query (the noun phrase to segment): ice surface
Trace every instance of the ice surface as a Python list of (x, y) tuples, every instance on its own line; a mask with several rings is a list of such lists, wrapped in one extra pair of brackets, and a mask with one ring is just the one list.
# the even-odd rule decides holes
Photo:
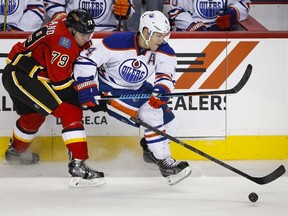
[[(144, 163), (142, 159), (129, 154), (121, 154), (118, 158), (112, 161), (87, 161), (87, 165), (106, 173), (106, 184), (100, 187), (68, 189), (68, 181), (67, 162), (43, 162), (39, 164), (30, 166), (12, 165), (3, 162), (0, 166), (0, 215), (7, 216), (77, 216), (81, 215), (130, 216), (227, 216), (288, 216), (288, 173), (268, 185), (259, 185), (224, 168), (210, 161), (189, 161), (193, 173), (189, 178), (174, 186), (169, 186), (156, 167)], [(254, 176), (263, 176), (270, 173), (282, 164), (288, 169), (288, 160), (281, 161), (224, 161), (247, 174)], [(256, 203), (249, 202), (248, 194), (255, 191), (259, 197)]]

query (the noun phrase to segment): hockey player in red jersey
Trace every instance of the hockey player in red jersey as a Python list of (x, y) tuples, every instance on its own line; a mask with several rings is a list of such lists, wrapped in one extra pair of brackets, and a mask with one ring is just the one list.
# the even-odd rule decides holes
[(81, 51), (86, 48), (90, 47), (95, 25), (92, 17), (86, 10), (78, 9), (70, 12), (66, 18), (51, 21), (33, 33), (23, 42), (19, 42), (13, 46), (8, 56), (6, 66), (2, 77), (3, 85), (8, 92), (16, 108), (17, 113), (19, 116), (13, 131), (13, 137), (5, 154), (6, 161), (13, 163), (32, 164), (39, 162), (39, 157), (37, 153), (27, 151), (38, 130), (44, 121), (47, 115), (52, 115), (57, 118), (61, 119), (63, 140), (71, 155), (71, 159), (68, 166), (71, 177), (70, 186), (100, 185), (104, 183), (104, 174), (88, 167), (85, 163), (88, 157), (86, 134), (82, 122), (83, 112), (78, 100), (78, 94), (85, 96), (85, 89), (72, 79), (72, 65)]

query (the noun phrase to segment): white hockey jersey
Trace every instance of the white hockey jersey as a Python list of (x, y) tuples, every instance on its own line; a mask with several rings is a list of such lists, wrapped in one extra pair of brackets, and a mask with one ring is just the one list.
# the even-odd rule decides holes
[[(226, 0), (171, 0), (170, 3), (171, 10), (170, 11), (170, 17), (174, 22), (173, 30), (175, 31), (176, 29), (181, 30), (186, 30), (191, 23), (201, 21), (205, 23), (208, 28), (215, 24), (215, 20), (218, 12), (224, 8), (225, 2)], [(245, 20), (249, 13), (251, 0), (227, 0), (227, 7), (228, 6), (232, 6), (238, 9), (240, 14), (239, 21)]]
[[(63, 12), (68, 13), (72, 10), (77, 9), (85, 9), (89, 11), (93, 18), (96, 26), (94, 31), (114, 31), (118, 30), (119, 21), (115, 18), (113, 8), (113, 4), (114, 0), (60, 0), (56, 1), (48, 0), (44, 0), (45, 7), (47, 15), (51, 20), (55, 13)], [(133, 7), (131, 7), (130, 15), (134, 13)], [(131, 4), (133, 2), (130, 0)]]
[(175, 53), (168, 43), (160, 45), (156, 52), (149, 50), (142, 50), (139, 46), (137, 40), (137, 36), (140, 33), (128, 32), (122, 32), (113, 34), (103, 39), (103, 41), (80, 53), (80, 56), (74, 66), (74, 77), (84, 77), (95, 76), (97, 68), (101, 67), (99, 74), (99, 78), (100, 80), (114, 89), (124, 89), (135, 90), (139, 89), (148, 78), (155, 72), (155, 84), (162, 84), (168, 87), (171, 92), (174, 88), (174, 81), (175, 70), (177, 62)]
[[(10, 0), (6, 2), (8, 2), (7, 13), (7, 30), (9, 30), (9, 28), (16, 30), (27, 31), (34, 31), (41, 27), (43, 23), (44, 19), (44, 7), (43, 0), (14, 0), (12, 1)], [(0, 20), (1, 30), (3, 30), (5, 11), (5, 0), (1, 0), (0, 3)]]
[[(99, 90), (104, 94), (108, 92), (112, 95), (152, 94), (153, 83), (166, 86), (171, 92), (174, 88), (175, 79), (174, 81), (175, 70), (177, 62), (175, 53), (168, 43), (161, 44), (156, 51), (147, 50), (139, 47), (137, 38), (141, 33), (127, 32), (119, 32), (111, 35), (105, 38), (95, 46), (81, 52), (80, 55), (74, 65), (74, 76), (76, 80), (80, 77), (87, 77), (94, 76), (98, 68), (101, 67), (98, 74), (99, 86)], [(168, 108), (167, 104), (158, 109), (153, 108), (149, 103), (149, 98), (141, 99), (138, 98), (125, 100), (121, 99), (110, 100), (109, 104), (113, 107), (133, 117), (139, 116), (140, 119), (161, 131), (174, 134), (176, 130), (177, 126), (173, 112)], [(156, 146), (152, 153), (162, 159), (170, 156), (169, 141), (164, 137), (148, 129), (144, 131), (147, 143)], [(112, 110), (108, 109), (108, 114), (128, 124), (138, 127), (140, 126), (132, 122), (121, 114)]]

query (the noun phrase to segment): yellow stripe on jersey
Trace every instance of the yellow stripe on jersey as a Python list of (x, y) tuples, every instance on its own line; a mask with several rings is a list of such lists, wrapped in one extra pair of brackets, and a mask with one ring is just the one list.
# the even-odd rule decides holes
[(73, 130), (75, 131), (70, 131), (64, 132), (62, 133), (62, 137), (65, 144), (66, 145), (77, 142), (87, 142), (86, 134), (84, 130)]
[(19, 89), (21, 91), (28, 97), (32, 100), (43, 109), (48, 113), (50, 113), (53, 111), (47, 107), (32, 95), (23, 88), (19, 83), (17, 78), (15, 74), (15, 71), (13, 71), (12, 74), (13, 80), (15, 84)]
[(18, 65), (18, 63), (23, 56), (23, 54), (21, 54), (17, 55), (17, 56), (13, 62), (12, 64), (14, 67), (17, 63)]
[(23, 142), (28, 143), (32, 141), (35, 137), (35, 134), (30, 134), (28, 135), (23, 133), (19, 134), (19, 130), (16, 131), (14, 128), (13, 135), (13, 136), (17, 138), (19, 140)]
[(54, 91), (48, 83), (48, 80), (49, 82), (51, 81), (46, 79), (44, 78), (38, 77), (38, 79), (46, 88), (55, 99), (58, 103), (58, 104), (62, 103), (62, 101)]
[(29, 75), (32, 79), (33, 78), (35, 73), (36, 73), (39, 68), (36, 64), (29, 73)]
[(17, 65), (20, 60), (23, 56), (31, 57), (31, 54), (33, 53), (30, 52), (26, 54), (18, 54), (16, 58), (13, 62), (12, 65), (15, 66)]
[(58, 86), (52, 85), (52, 88), (55, 90), (61, 90), (66, 88), (70, 86), (71, 86), (74, 81), (75, 80), (69, 80), (69, 81), (63, 84)]
[(65, 141), (64, 142), (65, 146), (66, 145), (73, 143), (82, 142), (87, 142), (87, 139), (85, 138), (76, 138), (74, 139), (69, 139)]

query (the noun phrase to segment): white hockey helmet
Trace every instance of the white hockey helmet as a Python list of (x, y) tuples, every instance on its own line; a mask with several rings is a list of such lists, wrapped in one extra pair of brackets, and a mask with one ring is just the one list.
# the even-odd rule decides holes
[[(143, 13), (140, 19), (139, 30), (140, 33), (145, 41), (147, 46), (148, 46), (148, 42), (149, 42), (154, 32), (162, 33), (163, 34), (167, 34), (167, 35), (164, 39), (165, 42), (169, 42), (168, 41), (170, 34), (170, 25), (169, 21), (165, 15), (161, 12), (156, 10), (154, 11), (147, 11)], [(149, 29), (148, 30), (149, 39), (147, 41), (143, 35), (143, 29), (145, 28)]]

